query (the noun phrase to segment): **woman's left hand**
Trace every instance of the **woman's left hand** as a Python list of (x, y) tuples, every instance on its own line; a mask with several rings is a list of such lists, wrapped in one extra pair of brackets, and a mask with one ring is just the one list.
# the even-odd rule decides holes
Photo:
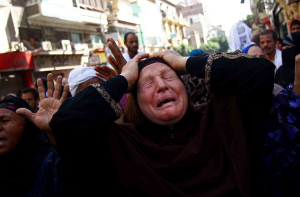
[(169, 50), (165, 50), (167, 51), (158, 52), (150, 56), (150, 58), (154, 57), (158, 57), (164, 59), (173, 69), (182, 74), (183, 74), (187, 73), (186, 66), (187, 59), (190, 57), (184, 57), (182, 56), (178, 53), (174, 51)]

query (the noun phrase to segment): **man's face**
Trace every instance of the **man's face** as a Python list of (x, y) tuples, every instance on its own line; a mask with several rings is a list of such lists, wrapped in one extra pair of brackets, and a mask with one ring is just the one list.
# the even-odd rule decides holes
[(248, 50), (248, 54), (259, 58), (266, 58), (266, 57), (263, 51), (260, 47), (256, 46), (253, 46)]
[(282, 46), (283, 47), (281, 43), (278, 41), (277, 42), (276, 49), (281, 50), (282, 50)]
[(26, 101), (33, 109), (37, 109), (36, 108), (38, 104), (39, 99), (35, 100), (33, 93), (29, 92), (30, 93), (23, 93), (22, 95), (22, 99)]
[(294, 24), (291, 28), (291, 33), (298, 32), (300, 32), (300, 25), (298, 24)]
[(165, 126), (174, 124), (181, 120), (185, 114), (187, 110), (188, 104), (188, 99), (186, 91), (184, 86), (182, 82), (174, 71), (168, 66), (164, 64), (160, 63), (154, 63), (149, 65), (142, 70), (139, 76), (137, 92), (137, 97), (139, 106), (143, 114), (152, 122), (159, 125), (165, 125)]
[(18, 144), (24, 129), (25, 123), (25, 121), (21, 116), (10, 110), (1, 108), (0, 111), (0, 155), (5, 155), (9, 153), (14, 150), (14, 149), (17, 145)]
[(138, 43), (138, 39), (136, 35), (134, 34), (129, 34), (126, 39), (126, 40), (125, 44), (128, 50), (129, 51), (133, 53), (137, 53), (139, 45)]
[(260, 35), (260, 45), (263, 49), (266, 54), (270, 54), (274, 52), (275, 52), (276, 48), (276, 46), (277, 42), (275, 41), (274, 40), (272, 34), (267, 34), (269, 35)]

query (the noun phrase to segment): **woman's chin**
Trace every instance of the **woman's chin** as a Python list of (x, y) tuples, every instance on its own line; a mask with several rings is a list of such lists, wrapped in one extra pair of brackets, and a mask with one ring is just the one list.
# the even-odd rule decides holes
[(170, 107), (161, 112), (156, 114), (155, 116), (151, 121), (155, 123), (155, 124), (162, 125), (167, 126), (165, 125), (170, 125), (175, 124), (181, 120), (184, 115), (184, 113), (182, 109), (174, 108)]

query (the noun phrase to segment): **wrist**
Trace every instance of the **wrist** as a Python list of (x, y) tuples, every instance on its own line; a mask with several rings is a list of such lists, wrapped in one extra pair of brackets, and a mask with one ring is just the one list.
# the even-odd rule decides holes
[(132, 74), (128, 73), (122, 73), (119, 75), (122, 75), (127, 80), (128, 86), (127, 91), (131, 90), (134, 85), (136, 80), (133, 79)]
[(186, 68), (186, 64), (189, 57), (182, 57), (179, 62), (179, 70), (178, 71), (183, 74), (189, 73), (188, 72)]

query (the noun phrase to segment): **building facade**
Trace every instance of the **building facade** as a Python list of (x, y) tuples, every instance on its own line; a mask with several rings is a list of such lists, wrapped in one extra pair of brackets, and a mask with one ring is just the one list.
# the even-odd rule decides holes
[[(106, 58), (104, 52), (104, 32), (107, 28), (107, 18), (105, 12), (107, 6), (107, 2), (103, 0), (28, 0), (15, 0), (13, 1), (5, 1), (6, 5), (2, 5), (0, 9), (0, 13), (6, 17), (1, 22), (1, 29), (7, 29), (1, 32), (4, 38), (1, 47), (1, 55), (7, 53), (16, 54), (10, 57), (16, 58), (13, 65), (7, 65), (7, 62), (0, 62), (0, 71), (3, 79), (5, 75), (5, 78), (1, 85), (5, 85), (8, 90), (16, 86), (8, 76), (14, 76), (21, 79), (30, 83), (20, 83), (17, 88), (32, 87), (38, 77), (46, 77), (48, 72), (52, 72), (54, 76), (61, 75), (66, 78), (72, 69), (79, 66), (88, 66), (89, 55), (96, 50), (100, 56), (100, 62), (106, 62)], [(1, 87), (0, 94), (7, 94)], [(33, 67), (28, 66), (33, 62)]]
[(182, 14), (185, 20), (189, 21), (189, 26), (187, 29), (187, 37), (188, 35), (189, 44), (195, 48), (199, 48), (201, 45), (206, 44), (209, 37), (209, 33), (208, 29), (204, 15), (204, 11), (203, 8), (202, 3), (195, 3), (197, 4), (190, 5), (185, 7), (181, 9)]
[(166, 44), (167, 48), (174, 47), (175, 47), (182, 43), (187, 37), (186, 33), (186, 29), (189, 25), (188, 23), (183, 17), (181, 10), (181, 9), (185, 6), (181, 4), (177, 4), (175, 1), (171, 0), (157, 0), (156, 3), (160, 10), (162, 18), (163, 27), (168, 43)]

